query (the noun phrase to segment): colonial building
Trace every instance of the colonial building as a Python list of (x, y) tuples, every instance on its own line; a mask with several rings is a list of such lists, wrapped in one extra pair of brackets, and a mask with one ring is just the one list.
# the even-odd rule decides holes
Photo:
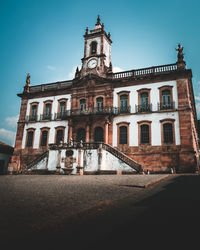
[[(80, 70), (77, 68), (74, 79), (70, 80), (31, 86), (30, 77), (28, 73), (23, 93), (17, 94), (21, 99), (21, 108), (17, 131), (14, 154), (9, 170), (19, 172), (24, 169), (39, 169), (40, 162), (45, 159), (45, 170), (59, 171), (70, 165), (73, 173), (88, 173), (96, 173), (100, 171), (120, 171), (133, 169), (134, 171), (167, 172), (174, 170), (178, 172), (194, 172), (199, 170), (199, 154), (197, 130), (197, 122), (192, 82), (192, 71), (186, 68), (183, 53), (183, 47), (179, 44), (177, 50), (177, 63), (132, 70), (118, 73), (113, 73), (111, 58), (111, 46), (112, 42), (110, 33), (106, 33), (98, 15), (96, 26), (90, 32), (87, 27), (84, 36), (84, 55), (82, 59), (82, 66)], [(114, 167), (115, 157), (119, 160)]]

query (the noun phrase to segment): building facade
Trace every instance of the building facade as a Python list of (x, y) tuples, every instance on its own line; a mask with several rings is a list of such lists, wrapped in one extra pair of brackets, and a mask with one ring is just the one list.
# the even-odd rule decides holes
[(9, 145), (6, 144), (0, 141), (0, 175), (5, 174), (7, 174), (8, 169), (8, 165), (9, 163), (14, 150), (14, 148)]
[(30, 77), (28, 73), (23, 93), (17, 94), (21, 99), (21, 108), (17, 131), (14, 154), (10, 166), (10, 171), (18, 172), (26, 167), (28, 163), (39, 157), (49, 149), (49, 145), (65, 144), (65, 148), (71, 141), (77, 142), (94, 143), (103, 142), (104, 145), (110, 145), (115, 152), (120, 152), (140, 165), (143, 171), (160, 172), (167, 172), (171, 169), (177, 172), (196, 172), (199, 168), (199, 151), (197, 129), (197, 121), (192, 82), (192, 73), (190, 69), (186, 69), (186, 64), (183, 57), (183, 47), (179, 44), (177, 51), (177, 63), (116, 73), (113, 73), (111, 58), (111, 35), (104, 30), (104, 26), (98, 16), (96, 26), (90, 31), (86, 28), (84, 39), (84, 53), (81, 70), (77, 69), (73, 80), (31, 86)]

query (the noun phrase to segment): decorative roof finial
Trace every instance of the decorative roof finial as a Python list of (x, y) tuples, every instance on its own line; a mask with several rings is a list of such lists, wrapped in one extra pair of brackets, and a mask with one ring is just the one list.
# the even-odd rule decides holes
[(97, 21), (96, 25), (101, 25), (100, 20), (100, 16), (98, 14)]
[(88, 35), (88, 27), (86, 27), (85, 35)]

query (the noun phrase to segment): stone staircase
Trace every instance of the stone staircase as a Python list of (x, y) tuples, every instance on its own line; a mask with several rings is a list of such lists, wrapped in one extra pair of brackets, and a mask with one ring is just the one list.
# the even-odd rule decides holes
[(32, 173), (37, 172), (37, 173), (41, 172), (41, 173), (45, 172), (44, 173), (48, 172), (47, 169), (34, 169), (35, 166), (37, 166), (37, 164), (43, 160), (48, 157), (49, 152), (48, 150), (46, 151), (37, 157), (33, 160), (27, 163), (25, 169), (24, 167), (21, 171), (21, 173), (27, 174), (25, 173), (28, 173), (31, 168), (34, 168), (31, 171)]

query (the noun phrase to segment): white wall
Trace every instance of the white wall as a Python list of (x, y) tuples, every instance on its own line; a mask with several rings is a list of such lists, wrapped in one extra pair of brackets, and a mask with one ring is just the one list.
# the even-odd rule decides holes
[[(49, 133), (49, 143), (55, 143), (55, 128), (59, 126), (65, 126), (64, 142), (67, 142), (68, 128), (68, 121), (48, 121), (34, 122), (30, 122), (27, 124), (25, 124), (22, 142), (22, 149), (26, 148), (25, 147), (26, 135), (26, 130), (30, 128), (34, 128), (35, 132), (33, 148), (37, 148), (39, 147), (40, 135), (40, 129), (44, 127), (48, 127), (50, 128)], [(27, 109), (26, 113), (27, 117), (30, 113), (30, 109), (31, 105), (30, 104), (34, 102), (39, 102), (38, 107), (38, 109), (37, 114), (39, 118), (43, 113), (44, 105), (44, 101), (50, 100), (54, 101), (52, 103), (52, 115), (53, 115), (58, 112), (58, 100), (64, 98), (68, 99), (67, 104), (67, 110), (71, 110), (71, 97), (70, 93), (65, 95), (61, 95), (55, 96), (45, 97), (30, 99), (28, 101)]]
[(128, 165), (113, 155), (109, 152), (105, 151), (107, 150), (102, 150), (102, 165), (101, 170), (117, 170), (115, 171), (119, 170), (131, 172), (135, 172), (135, 170), (133, 169)]
[(55, 134), (56, 130), (55, 128), (59, 126), (64, 126), (65, 128), (64, 139), (64, 143), (67, 143), (68, 137), (68, 121), (64, 120), (62, 121), (51, 121), (41, 122), (31, 123), (25, 124), (23, 136), (22, 145), (22, 149), (24, 149), (26, 140), (27, 129), (31, 128), (35, 128), (35, 133), (33, 145), (33, 148), (39, 148), (40, 136), (41, 131), (40, 129), (44, 127), (48, 127), (50, 128), (49, 133), (49, 139), (48, 143), (55, 143)]
[(105, 64), (108, 68), (109, 67), (110, 61), (111, 51), (111, 47), (108, 41), (104, 38), (103, 40), (104, 46), (104, 51), (103, 52), (106, 56), (105, 60)]
[(152, 111), (156, 111), (158, 110), (157, 107), (158, 103), (160, 103), (160, 95), (159, 88), (166, 85), (173, 86), (172, 90), (173, 96), (173, 101), (175, 101), (175, 108), (179, 107), (178, 106), (177, 99), (178, 101), (177, 92), (177, 86), (176, 81), (167, 81), (165, 82), (158, 82), (147, 84), (130, 86), (117, 88), (114, 89), (113, 104), (114, 107), (118, 107), (118, 97), (117, 93), (121, 92), (122, 91), (130, 91), (129, 97), (131, 109), (132, 114), (133, 113), (135, 113), (135, 105), (138, 105), (138, 90), (142, 89), (143, 88), (147, 88), (151, 89), (150, 94), (150, 102), (152, 105)]
[(129, 145), (132, 146), (138, 146), (138, 124), (137, 122), (144, 120), (152, 121), (151, 122), (151, 140), (152, 138), (151, 144), (154, 146), (160, 146), (161, 144), (161, 125), (160, 120), (168, 118), (169, 119), (175, 119), (174, 125), (175, 127), (175, 143), (176, 145), (180, 145), (180, 140), (179, 121), (178, 112), (167, 112), (165, 113), (154, 113), (146, 114), (130, 115), (126, 115), (115, 117), (113, 121), (113, 147), (117, 146), (117, 123), (122, 122), (129, 122)]
[(37, 115), (43, 114), (44, 105), (44, 101), (50, 100), (53, 101), (52, 106), (52, 114), (57, 113), (58, 111), (58, 100), (63, 98), (68, 99), (67, 104), (67, 108), (65, 109), (70, 110), (71, 108), (71, 95), (69, 94), (65, 94), (67, 95), (62, 95), (46, 97), (37, 98), (29, 99), (28, 102), (26, 114), (28, 116), (30, 113), (30, 104), (34, 102), (39, 102), (38, 107)]

